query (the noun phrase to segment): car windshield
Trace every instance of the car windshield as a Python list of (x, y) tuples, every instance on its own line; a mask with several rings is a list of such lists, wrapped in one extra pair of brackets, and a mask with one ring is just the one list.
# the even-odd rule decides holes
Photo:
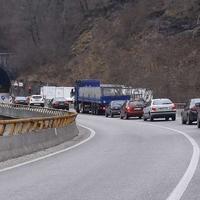
[(33, 99), (41, 99), (43, 97), (41, 96), (32, 96)]
[(153, 105), (161, 105), (172, 104), (172, 101), (168, 99), (158, 99), (153, 101)]
[(144, 106), (144, 102), (142, 101), (132, 101), (134, 102), (129, 102), (129, 106), (133, 107), (138, 106)]
[(111, 101), (111, 106), (122, 106), (124, 102), (125, 101), (113, 101), (112, 103)]

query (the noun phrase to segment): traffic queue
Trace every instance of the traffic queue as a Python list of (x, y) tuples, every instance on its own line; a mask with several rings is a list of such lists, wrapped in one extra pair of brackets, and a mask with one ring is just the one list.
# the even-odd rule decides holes
[[(69, 110), (72, 104), (74, 104), (74, 108), (77, 113), (88, 113), (97, 115), (101, 114), (105, 114), (105, 117), (111, 117), (117, 116), (121, 119), (127, 120), (134, 117), (147, 121), (148, 120), (153, 121), (156, 119), (161, 118), (167, 121), (171, 120), (172, 121), (176, 121), (177, 111), (176, 104), (167, 98), (153, 98), (153, 92), (150, 90), (138, 88), (136, 89), (122, 85), (103, 84), (98, 80), (79, 80), (75, 82), (75, 87), (67, 87), (63, 88), (59, 87), (50, 87), (42, 88), (40, 95), (33, 95), (26, 97), (16, 97), (11, 103), (18, 104), (22, 104), (22, 105), (47, 107), (57, 109), (62, 109)], [(190, 125), (196, 122), (199, 129), (200, 127), (200, 98), (195, 98), (189, 100), (182, 109), (181, 113), (181, 120), (182, 124), (186, 124)], [(52, 96), (53, 93), (57, 94), (57, 90), (61, 91), (62, 88), (62, 94), (66, 93), (63, 89), (67, 90), (67, 98), (62, 95), (60, 97)], [(46, 97), (47, 97), (50, 96), (49, 101)], [(69, 101), (69, 97), (71, 101), (73, 98), (73, 102)], [(49, 89), (54, 90), (48, 92)]]
[[(176, 104), (167, 98), (153, 98), (153, 93), (151, 90), (143, 89), (136, 89), (122, 85), (101, 84), (100, 80), (78, 80), (75, 85), (74, 98), (74, 107), (77, 112), (86, 113), (96, 114), (96, 115), (100, 114), (105, 113), (105, 117), (114, 117), (115, 115), (120, 117), (120, 119), (128, 119), (132, 117), (137, 117), (146, 121), (148, 120), (153, 121), (156, 119), (161, 118), (165, 119), (166, 121), (170, 120), (174, 121), (176, 120), (177, 112)], [(191, 124), (196, 121), (199, 129), (200, 127), (200, 98), (192, 99), (185, 104), (181, 112), (181, 118), (182, 124)]]

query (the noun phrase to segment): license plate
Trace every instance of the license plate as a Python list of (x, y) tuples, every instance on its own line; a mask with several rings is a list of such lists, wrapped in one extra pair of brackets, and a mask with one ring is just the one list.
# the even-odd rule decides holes
[(134, 110), (138, 111), (136, 110), (142, 110), (142, 108), (135, 108)]
[(158, 110), (169, 110), (169, 108), (167, 107), (163, 107), (165, 108), (161, 108)]

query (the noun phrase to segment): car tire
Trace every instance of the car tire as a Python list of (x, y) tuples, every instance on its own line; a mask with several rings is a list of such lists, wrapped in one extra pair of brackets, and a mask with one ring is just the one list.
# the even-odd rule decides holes
[(183, 115), (181, 119), (182, 123), (182, 124), (186, 124), (187, 123), (186, 119), (185, 121)]
[(166, 116), (165, 121), (169, 121), (169, 117), (167, 117)]
[(198, 118), (197, 123), (197, 127), (200, 128), (200, 120)]
[(172, 117), (172, 121), (176, 121), (176, 115), (175, 115), (173, 116)]
[(124, 118), (126, 120), (130, 119), (129, 118), (127, 113), (125, 113)]
[(192, 121), (190, 119), (189, 114), (187, 117), (187, 123), (188, 125), (192, 125)]
[(139, 116), (139, 119), (142, 119), (142, 116)]

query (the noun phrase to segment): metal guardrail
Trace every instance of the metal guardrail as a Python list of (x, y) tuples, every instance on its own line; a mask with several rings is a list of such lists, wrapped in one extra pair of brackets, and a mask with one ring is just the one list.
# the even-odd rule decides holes
[(49, 115), (54, 115), (56, 116), (60, 115), (58, 116), (64, 115), (68, 112), (67, 111), (55, 109), (42, 107), (34, 106), (30, 106), (15, 104), (0, 103), (0, 107), (9, 109), (18, 110), (32, 112), (37, 112)]
[(0, 108), (1, 107), (12, 109), (15, 109), (33, 112), (40, 112), (44, 113), (48, 115), (53, 115), (51, 116), (46, 117), (28, 118), (24, 119), (4, 120), (0, 120), (0, 136), (14, 135), (19, 134), (28, 133), (43, 129), (54, 128), (59, 128), (64, 127), (74, 122), (76, 118), (77, 114), (76, 113), (59, 110), (50, 109), (48, 108), (33, 107), (18, 105), (10, 104), (6, 104), (2, 103), (4, 104), (0, 104)]

